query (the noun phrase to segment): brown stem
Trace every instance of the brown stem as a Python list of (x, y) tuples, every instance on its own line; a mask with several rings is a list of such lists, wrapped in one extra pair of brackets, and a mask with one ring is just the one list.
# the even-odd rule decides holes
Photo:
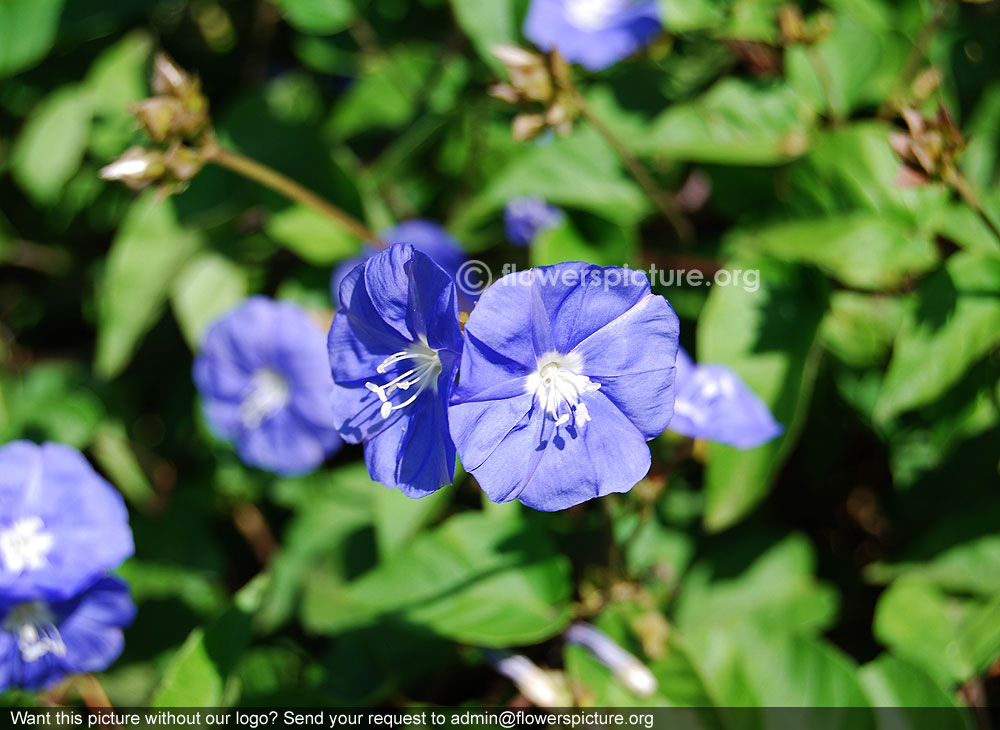
[(264, 515), (255, 505), (248, 503), (235, 505), (232, 511), (232, 519), (237, 529), (249, 545), (258, 561), (262, 565), (267, 565), (272, 557), (278, 549), (278, 545)]
[(378, 238), (368, 227), (349, 214), (283, 174), (257, 161), (222, 147), (213, 141), (202, 148), (206, 161), (212, 162), (259, 183), (290, 198), (313, 208), (352, 233), (363, 241), (369, 241), (378, 244)]
[(694, 239), (694, 228), (683, 212), (673, 196), (660, 188), (643, 165), (624, 145), (607, 125), (593, 112), (571, 80), (567, 77), (559, 81), (570, 94), (581, 114), (604, 138), (619, 157), (625, 166), (658, 210), (674, 229), (681, 241), (688, 243)]
[(966, 204), (970, 206), (982, 219), (997, 238), (1000, 239), (1000, 230), (982, 208), (977, 194), (971, 185), (957, 168), (952, 167), (949, 172), (945, 174), (944, 181), (954, 189)]

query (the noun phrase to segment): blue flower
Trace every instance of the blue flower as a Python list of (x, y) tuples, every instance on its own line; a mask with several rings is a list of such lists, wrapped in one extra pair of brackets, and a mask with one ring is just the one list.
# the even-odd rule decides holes
[(330, 394), (333, 384), (328, 371), (322, 329), (305, 311), (293, 304), (255, 295), (214, 323), (208, 332), (193, 367), (194, 381), (201, 395), (206, 419), (217, 434), (235, 444), (240, 457), (245, 463), (280, 474), (297, 474), (312, 471), (341, 446), (329, 407)]
[(0, 690), (15, 687), (30, 689), (44, 688), (71, 674), (103, 671), (121, 654), (124, 644), (122, 629), (133, 621), (135, 609), (125, 584), (115, 577), (103, 577), (71, 598), (55, 601), (38, 599), (2, 604), (0, 613)]
[(759, 446), (775, 438), (782, 433), (782, 426), (776, 422), (766, 404), (731, 370), (721, 365), (705, 364), (695, 365), (682, 348), (677, 358), (676, 397), (674, 407), (674, 417), (670, 424), (670, 430), (683, 435), (731, 445), (739, 449), (747, 449)]
[[(380, 233), (380, 238), (387, 247), (399, 243), (407, 243), (428, 256), (439, 266), (453, 278), (455, 278), (466, 257), (458, 241), (441, 226), (433, 221), (421, 219), (412, 219), (401, 223)], [(361, 256), (343, 261), (335, 268), (331, 278), (331, 296), (335, 306), (340, 307), (339, 291), (344, 278), (357, 266), (378, 253), (379, 249), (373, 244), (369, 243), (364, 246)]]
[(648, 281), (641, 273), (615, 267), (603, 268), (577, 262), (539, 268), (505, 277), (485, 291), (466, 324), (460, 379), (450, 410), (451, 431), (464, 467), (474, 475), (489, 498), (497, 503), (517, 499), (526, 505), (544, 511), (563, 509), (595, 497), (629, 490), (648, 472), (651, 456), (646, 441), (664, 432), (672, 415), (674, 368), (679, 328), (677, 316), (664, 298), (651, 293)]
[(335, 384), (333, 402), (336, 423), (343, 438), (350, 443), (365, 443), (365, 461), (372, 479), (414, 498), (426, 496), (454, 479), (455, 449), (448, 430), (447, 404), (453, 388), (462, 344), (455, 286), (450, 277), (428, 257), (409, 244), (396, 244), (356, 267), (343, 281), (339, 295), (344, 308), (335, 316), (329, 336), (329, 358)]
[(504, 216), (506, 234), (511, 243), (520, 246), (529, 246), (540, 232), (559, 224), (563, 217), (562, 211), (558, 208), (547, 203), (539, 197), (512, 198), (505, 207)]
[(557, 49), (570, 63), (579, 63), (593, 71), (605, 69), (641, 49), (661, 31), (661, 25), (656, 0), (532, 0), (523, 30), (525, 36), (541, 49), (547, 51)]
[(120, 494), (94, 470), (79, 452), (62, 444), (48, 443), (41, 446), (25, 441), (14, 441), (0, 448), (0, 603), (37, 599), (59, 600), (71, 597), (107, 571), (117, 568), (134, 550), (127, 510)]

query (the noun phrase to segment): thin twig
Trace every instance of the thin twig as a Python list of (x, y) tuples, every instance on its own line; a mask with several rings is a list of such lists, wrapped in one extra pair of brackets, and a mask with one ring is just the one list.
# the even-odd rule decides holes
[(609, 144), (658, 210), (674, 229), (681, 241), (687, 243), (694, 239), (694, 227), (684, 214), (674, 197), (659, 187), (644, 166), (625, 146), (608, 126), (593, 112), (569, 77), (558, 80), (571, 95), (574, 103), (582, 115)]
[(243, 503), (235, 506), (232, 511), (232, 518), (235, 526), (251, 548), (258, 561), (262, 566), (266, 566), (278, 549), (278, 544), (263, 514), (255, 505), (248, 503)]
[(944, 22), (953, 0), (938, 0), (931, 14), (917, 35), (907, 57), (904, 62), (891, 90), (877, 112), (877, 118), (885, 120), (892, 117), (895, 104), (907, 85), (911, 82), (914, 76), (927, 56), (927, 47), (936, 32)]
[(285, 175), (257, 161), (222, 147), (213, 141), (203, 148), (205, 159), (246, 177), (288, 197), (311, 207), (324, 215), (362, 240), (377, 243), (377, 236), (364, 224), (352, 216)]

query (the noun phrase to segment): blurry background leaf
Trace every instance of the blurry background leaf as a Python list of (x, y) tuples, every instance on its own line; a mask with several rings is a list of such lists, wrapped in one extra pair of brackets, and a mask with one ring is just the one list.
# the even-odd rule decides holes
[(195, 257), (182, 269), (174, 280), (170, 294), (172, 307), (185, 338), (192, 349), (196, 349), (207, 327), (218, 317), (239, 303), (248, 294), (248, 284), (246, 272), (228, 259), (217, 254), (206, 252)]
[(59, 20), (65, 0), (5, 0), (0, 7), (0, 79), (30, 67), (40, 61), (50, 49), (59, 26)]
[(772, 260), (759, 258), (729, 261), (728, 269), (760, 269), (760, 288), (754, 292), (744, 291), (740, 286), (714, 287), (711, 291), (700, 321), (696, 359), (700, 362), (724, 364), (733, 368), (770, 407), (775, 417), (785, 430), (782, 436), (758, 448), (743, 451), (719, 444), (710, 444), (706, 473), (707, 502), (704, 520), (709, 529), (718, 530), (729, 526), (757, 504), (765, 495), (781, 462), (793, 443), (808, 402), (816, 373), (813, 349), (819, 324), (827, 303), (825, 286), (804, 270)]
[(159, 316), (175, 277), (201, 243), (198, 234), (183, 228), (177, 220), (172, 201), (161, 200), (155, 192), (148, 192), (133, 203), (112, 244), (99, 294), (99, 324), (94, 368), (104, 378), (114, 377), (127, 365), (139, 341)]
[(40, 203), (51, 204), (57, 199), (62, 188), (78, 170), (87, 147), (93, 112), (93, 98), (86, 86), (64, 86), (46, 98), (33, 113), (18, 137), (11, 153), (11, 171), (18, 183)]

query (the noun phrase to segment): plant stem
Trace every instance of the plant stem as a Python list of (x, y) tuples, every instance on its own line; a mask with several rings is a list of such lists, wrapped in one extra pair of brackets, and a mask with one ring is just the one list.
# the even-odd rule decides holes
[(694, 228), (683, 212), (673, 196), (660, 188), (643, 165), (625, 146), (608, 126), (596, 115), (585, 101), (577, 88), (569, 78), (558, 80), (571, 95), (574, 103), (582, 115), (608, 143), (619, 157), (627, 169), (659, 211), (674, 229), (681, 241), (688, 243), (694, 239)]
[(996, 237), (1000, 240), (1000, 231), (987, 213), (983, 210), (977, 194), (972, 186), (957, 168), (952, 168), (944, 177), (944, 182), (952, 187), (963, 201), (973, 209), (981, 218)]
[(212, 162), (257, 182), (291, 199), (309, 206), (321, 213), (362, 240), (378, 244), (378, 238), (367, 226), (349, 214), (283, 174), (257, 161), (226, 149), (214, 142), (209, 142), (203, 149), (206, 161)]
[(953, 0), (938, 0), (925, 24), (918, 33), (888, 96), (879, 109), (876, 116), (880, 119), (889, 119), (892, 115), (895, 105), (916, 73), (919, 69), (927, 54), (927, 47), (936, 32), (944, 22)]

